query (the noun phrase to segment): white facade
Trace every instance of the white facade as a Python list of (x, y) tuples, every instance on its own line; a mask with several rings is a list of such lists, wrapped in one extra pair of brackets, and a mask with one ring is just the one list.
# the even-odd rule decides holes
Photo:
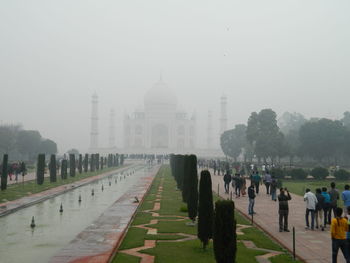
[(192, 152), (196, 147), (196, 120), (195, 115), (189, 118), (186, 112), (177, 110), (177, 99), (175, 95), (161, 79), (146, 94), (144, 98), (144, 109), (140, 110), (136, 110), (133, 114), (125, 116), (124, 123), (124, 148), (127, 152), (138, 153), (146, 153), (150, 152), (155, 153), (183, 153)]

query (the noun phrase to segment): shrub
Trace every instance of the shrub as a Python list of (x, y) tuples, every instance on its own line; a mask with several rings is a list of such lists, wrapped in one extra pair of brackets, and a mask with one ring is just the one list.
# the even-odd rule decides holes
[(205, 170), (201, 172), (200, 181), (199, 191), (198, 226), (198, 237), (201, 241), (203, 245), (203, 249), (205, 249), (209, 241), (212, 237), (213, 233), (213, 224), (214, 210), (213, 206), (212, 185), (211, 176), (209, 171)]
[(37, 178), (37, 183), (38, 185), (42, 185), (44, 181), (45, 165), (45, 154), (40, 154), (38, 155), (37, 166), (37, 170), (36, 174)]
[(222, 263), (235, 262), (237, 246), (236, 243), (236, 222), (234, 216), (234, 202), (227, 200), (220, 200), (215, 203), (214, 230), (213, 241), (215, 257), (217, 263)]
[(350, 177), (350, 172), (346, 171), (348, 170), (341, 169), (334, 172), (334, 177), (339, 180), (348, 180)]
[(67, 172), (68, 164), (67, 160), (63, 159), (65, 160), (62, 160), (61, 169), (61, 178), (63, 179), (67, 179)]
[(1, 180), (1, 190), (6, 190), (7, 188), (7, 184), (8, 168), (8, 154), (4, 154), (3, 157), (2, 167)]
[(52, 154), (50, 158), (50, 165), (49, 169), (50, 173), (50, 182), (56, 182), (57, 176), (56, 162), (56, 158), (54, 154)]
[(298, 169), (293, 169), (288, 172), (288, 173), (292, 178), (293, 179), (302, 180), (306, 179), (307, 175), (307, 173), (304, 169), (300, 168), (296, 168)]
[(274, 168), (270, 171), (272, 176), (276, 176), (274, 177), (278, 179), (282, 179), (284, 178), (286, 174), (284, 170), (279, 168)]
[(74, 154), (70, 154), (69, 156), (70, 170), (70, 176), (73, 177), (75, 176), (76, 165), (75, 164), (75, 156)]
[(84, 172), (86, 173), (88, 170), (89, 156), (88, 154), (85, 154), (84, 161)]
[(325, 179), (329, 174), (329, 173), (328, 169), (321, 167), (316, 167), (311, 170), (311, 175), (316, 179)]
[(188, 212), (188, 210), (187, 206), (181, 206), (180, 208), (180, 212)]
[(78, 169), (80, 175), (82, 172), (83, 161), (82, 154), (79, 154), (78, 165)]
[(198, 210), (198, 181), (197, 162), (197, 158), (195, 155), (192, 155), (188, 156), (189, 161), (189, 165), (188, 178), (189, 176), (188, 185), (188, 193), (187, 198), (188, 214), (189, 218), (193, 221), (196, 219)]

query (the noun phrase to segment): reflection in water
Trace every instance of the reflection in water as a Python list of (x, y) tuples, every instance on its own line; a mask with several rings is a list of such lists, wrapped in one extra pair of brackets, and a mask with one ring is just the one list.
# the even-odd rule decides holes
[[(79, 188), (37, 204), (0, 218), (0, 262), (3, 263), (25, 262), (29, 263), (34, 262), (46, 262), (56, 253), (65, 246), (96, 219), (111, 205), (133, 186), (143, 176), (148, 172), (142, 167), (138, 167), (136, 173), (132, 176), (128, 176), (125, 180), (121, 174), (116, 174), (108, 178), (103, 179)], [(111, 184), (102, 191), (101, 184), (106, 186), (112, 178), (119, 183)], [(34, 215), (36, 227), (30, 228), (31, 221)], [(59, 213), (61, 202), (63, 207), (63, 212)], [(90, 195), (92, 190), (94, 190), (94, 196)], [(81, 202), (78, 201), (80, 196)]]

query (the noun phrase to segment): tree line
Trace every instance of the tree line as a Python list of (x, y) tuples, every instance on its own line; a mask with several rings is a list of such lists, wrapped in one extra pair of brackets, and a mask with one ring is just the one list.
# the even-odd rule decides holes
[[(60, 172), (61, 179), (64, 180), (68, 178), (68, 171), (69, 173), (69, 177), (75, 177), (77, 171), (80, 174), (89, 172), (94, 172), (97, 170), (102, 170), (106, 167), (116, 167), (120, 166), (124, 164), (124, 158), (125, 158), (123, 154), (108, 154), (108, 156), (101, 156), (97, 153), (98, 154), (85, 154), (84, 158), (83, 155), (79, 154), (77, 160), (75, 154), (69, 154), (69, 159), (64, 159), (59, 162), (58, 161), (55, 154), (51, 154), (48, 165), (46, 161), (46, 154), (37, 154), (36, 177), (36, 181), (38, 185), (43, 185), (45, 178), (45, 168), (48, 166), (49, 171), (49, 177), (50, 183), (55, 183), (57, 180), (57, 174)], [(4, 153), (2, 162), (0, 166), (1, 180), (1, 190), (7, 190), (8, 165), (9, 155)], [(22, 176), (26, 175), (25, 174), (25, 167), (22, 171)]]
[(39, 153), (44, 153), (48, 155), (57, 153), (57, 145), (53, 140), (43, 138), (39, 132), (35, 130), (25, 130), (19, 125), (0, 125), (0, 154), (9, 154), (9, 157), (13, 160), (21, 160), (34, 161), (36, 157)]
[(221, 136), (221, 147), (224, 153), (236, 161), (239, 156), (243, 156), (244, 160), (252, 162), (255, 157), (258, 162), (266, 162), (276, 163), (286, 159), (292, 164), (295, 160), (316, 162), (320, 164), (342, 164), (350, 161), (350, 112), (345, 112), (343, 118), (339, 120), (332, 120), (324, 118), (315, 118), (307, 119), (302, 115), (298, 113), (284, 113), (278, 121), (277, 114), (271, 109), (264, 109), (259, 112), (252, 112), (247, 121), (247, 124), (238, 124), (232, 129), (225, 131)]

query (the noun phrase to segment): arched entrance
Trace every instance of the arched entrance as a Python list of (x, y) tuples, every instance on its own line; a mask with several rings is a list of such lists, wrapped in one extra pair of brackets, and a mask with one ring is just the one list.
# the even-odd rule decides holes
[(163, 124), (157, 124), (152, 127), (151, 146), (153, 148), (168, 148), (169, 146), (169, 130), (167, 126)]

